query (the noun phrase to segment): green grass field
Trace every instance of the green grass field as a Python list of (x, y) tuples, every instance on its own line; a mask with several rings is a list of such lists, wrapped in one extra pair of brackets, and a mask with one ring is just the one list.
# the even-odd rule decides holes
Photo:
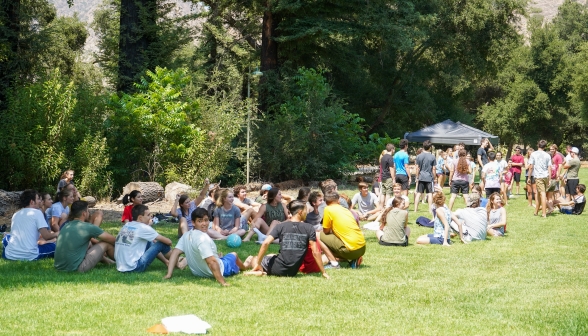
[[(146, 329), (168, 316), (194, 314), (211, 324), (210, 333), (220, 335), (312, 334), (329, 335), (457, 334), (478, 335), (512, 334), (516, 335), (559, 334), (588, 335), (587, 214), (576, 216), (556, 214), (544, 219), (533, 216), (522, 194), (508, 204), (508, 236), (466, 245), (456, 242), (450, 247), (413, 245), (416, 237), (433, 231), (413, 224), (418, 215), (426, 215), (426, 206), (421, 206), (418, 214), (410, 213), (410, 225), (413, 231), (408, 248), (378, 246), (373, 232), (365, 232), (368, 245), (362, 268), (355, 270), (346, 268), (329, 272), (331, 280), (322, 279), (319, 275), (300, 275), (294, 278), (254, 277), (236, 276), (228, 279), (231, 287), (223, 288), (213, 280), (196, 278), (188, 270), (176, 271), (172, 280), (163, 280), (165, 266), (156, 260), (145, 274), (121, 274), (113, 267), (101, 265), (87, 274), (64, 274), (53, 270), (53, 260), (34, 262), (8, 262), (0, 259), (0, 300), (3, 317), (0, 322), (0, 334), (13, 335), (146, 335)], [(248, 243), (235, 250), (242, 259), (258, 251), (259, 245)], [(157, 231), (175, 240), (176, 225), (156, 225)], [(106, 223), (102, 227), (115, 235), (121, 226), (117, 223)], [(218, 242), (219, 250), (225, 253), (231, 251), (223, 242)], [(464, 206), (461, 198), (456, 201), (456, 209)], [(585, 168), (580, 177), (588, 181)], [(351, 196), (356, 190), (343, 190)], [(277, 252), (276, 245), (270, 252)]]

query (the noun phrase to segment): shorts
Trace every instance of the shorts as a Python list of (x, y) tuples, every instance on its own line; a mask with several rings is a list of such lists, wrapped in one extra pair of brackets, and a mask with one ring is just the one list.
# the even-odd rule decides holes
[(382, 183), (381, 194), (382, 195), (393, 195), (393, 186), (394, 182), (392, 178), (388, 178)]
[(278, 255), (276, 254), (272, 254), (274, 255), (270, 255), (264, 256), (261, 262), (261, 266), (262, 266), (264, 272), (265, 272), (269, 275), (271, 275), (271, 270), (276, 259)]
[(532, 175), (531, 177), (527, 177), (525, 178), (525, 182), (526, 184), (528, 179), (529, 181), (528, 185), (529, 184), (532, 185), (536, 184), (535, 179)]
[(549, 178), (547, 177), (543, 178), (536, 178), (535, 180), (537, 187), (537, 191), (538, 193), (542, 193), (547, 192), (547, 191), (549, 188), (549, 183), (550, 185)]
[(88, 271), (94, 268), (97, 264), (97, 263), (101, 261), (105, 252), (103, 246), (99, 244), (95, 244), (91, 248), (87, 250), (86, 254), (83, 260), (78, 267), (78, 272), (83, 273)]
[(364, 255), (366, 249), (365, 245), (362, 247), (356, 250), (349, 251), (341, 239), (340, 239), (334, 234), (321, 234), (320, 239), (329, 249), (335, 257), (348, 260), (354, 260)]
[(547, 192), (550, 192), (559, 191), (559, 181), (551, 180), (549, 186), (547, 190)]
[[(443, 245), (443, 241), (444, 241), (443, 237), (435, 237), (434, 234), (428, 234), (427, 237), (429, 238), (430, 244), (434, 244)], [(451, 240), (449, 239), (447, 239), (448, 244), (451, 244)]]
[(396, 175), (395, 182), (401, 184), (402, 190), (409, 190), (410, 185), (409, 184), (409, 179), (407, 175)]
[(248, 223), (247, 218), (242, 216), (241, 218), (240, 216), (240, 229), (247, 231), (249, 230), (249, 227)]
[(501, 189), (499, 188), (485, 188), (486, 193), (486, 197), (488, 198), (494, 193), (499, 193), (500, 195)]
[(239, 273), (241, 271), (240, 270), (236, 262), (237, 258), (237, 257), (234, 253), (230, 253), (219, 259), (222, 261), (224, 268), (223, 273), (223, 277), (226, 277), (234, 275)]
[(451, 184), (450, 190), (451, 194), (459, 194), (460, 192), (463, 194), (468, 194), (469, 192), (469, 181), (461, 180), (453, 180)]
[(408, 239), (405, 235), (405, 241), (402, 243), (389, 243), (381, 240), (381, 239), (379, 240), (379, 244), (383, 246), (400, 246), (404, 247), (408, 246)]
[(577, 194), (576, 191), (576, 187), (577, 187), (579, 183), (579, 179), (568, 179), (565, 186), (565, 194), (574, 196)]
[[(42, 245), (38, 245), (38, 252), (39, 252), (38, 256), (34, 259), (32, 260), (38, 260), (48, 258), (53, 258), (54, 256), (55, 251), (56, 247), (56, 243), (47, 243)], [(2, 242), (3, 247), (2, 252), (2, 258), (6, 259), (7, 260), (11, 260), (6, 257), (5, 253), (9, 240), (11, 236), (12, 235), (8, 234), (7, 235), (3, 237)]]
[(515, 182), (519, 183), (520, 181), (521, 173), (517, 172), (514, 172), (513, 174), (513, 178)]
[(488, 229), (488, 234), (489, 232), (492, 236), (497, 237), (503, 237), (504, 235), (505, 234), (500, 231), (495, 229)]
[(433, 182), (426, 182), (418, 181), (417, 186), (417, 193), (421, 193), (425, 192), (428, 193), (432, 193), (436, 192), (434, 190)]
[(562, 207), (560, 210), (561, 213), (571, 215), (573, 214), (573, 208), (571, 207)]

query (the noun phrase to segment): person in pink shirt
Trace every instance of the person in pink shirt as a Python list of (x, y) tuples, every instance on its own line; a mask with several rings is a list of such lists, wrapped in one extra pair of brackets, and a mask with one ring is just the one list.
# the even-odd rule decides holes
[(510, 195), (512, 191), (512, 185), (514, 181), (514, 174), (513, 170), (512, 163), (513, 162), (509, 161), (507, 168), (503, 175), (503, 177), (504, 181), (502, 185), (501, 195), (502, 197), (505, 201), (504, 205), (506, 206), (508, 202), (508, 198)]
[(515, 149), (515, 154), (511, 156), (510, 160), (511, 162), (513, 177), (515, 183), (516, 181), (517, 191), (517, 195), (520, 194), (520, 179), (522, 171), (522, 167), (524, 167), (524, 158), (522, 154), (521, 153), (521, 149), (518, 145)]

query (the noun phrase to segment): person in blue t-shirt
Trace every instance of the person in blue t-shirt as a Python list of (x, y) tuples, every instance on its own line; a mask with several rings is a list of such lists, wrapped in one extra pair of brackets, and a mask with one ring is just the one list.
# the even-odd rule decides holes
[(411, 181), (411, 177), (408, 172), (409, 156), (407, 152), (408, 144), (408, 139), (402, 139), (399, 144), (400, 150), (394, 155), (395, 177), (395, 183), (401, 184), (402, 188), (402, 194), (406, 196), (408, 195), (408, 191), (410, 187)]

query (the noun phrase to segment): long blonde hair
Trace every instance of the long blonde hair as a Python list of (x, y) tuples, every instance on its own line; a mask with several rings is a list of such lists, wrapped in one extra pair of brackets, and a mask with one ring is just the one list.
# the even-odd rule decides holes
[(224, 202), (230, 193), (233, 193), (228, 189), (222, 189), (220, 195), (216, 201), (216, 206), (218, 207), (222, 207), (224, 204)]

